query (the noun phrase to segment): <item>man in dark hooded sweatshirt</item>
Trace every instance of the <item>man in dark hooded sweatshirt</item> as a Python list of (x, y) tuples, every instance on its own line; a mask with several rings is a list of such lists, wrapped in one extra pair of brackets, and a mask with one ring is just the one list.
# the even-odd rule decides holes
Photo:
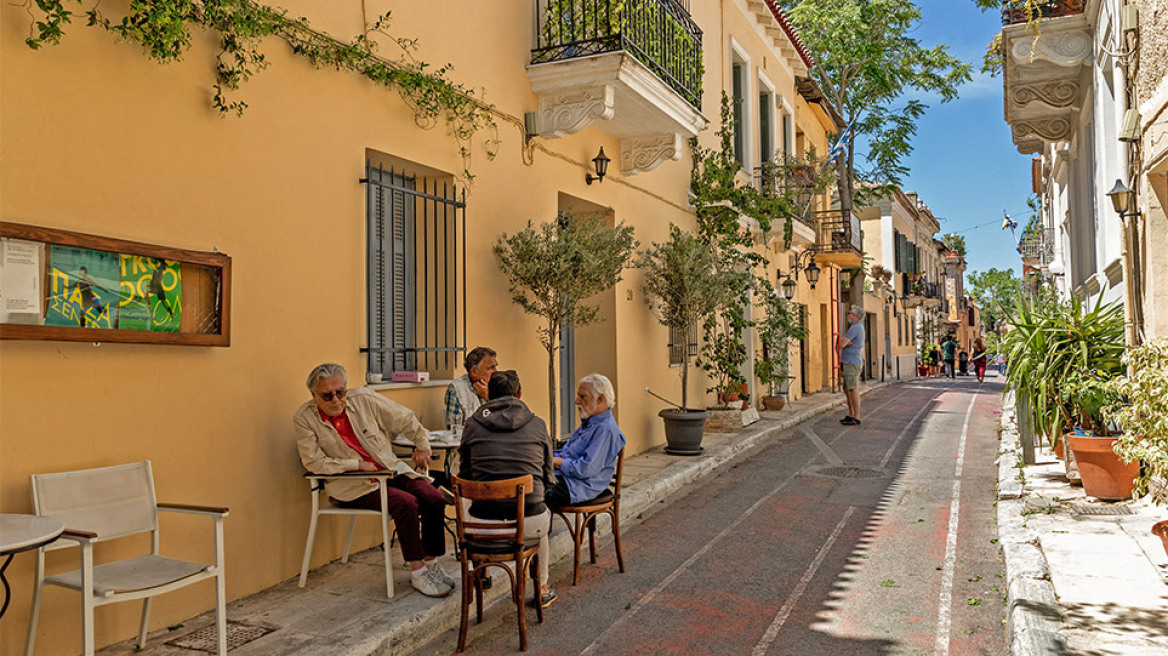
[[(532, 474), (534, 491), (525, 498), (524, 523), (525, 537), (540, 538), (539, 555), (540, 580), (539, 603), (545, 608), (557, 598), (556, 593), (547, 586), (549, 560), (548, 533), (552, 516), (544, 501), (544, 491), (555, 482), (551, 443), (545, 422), (533, 414), (521, 399), (521, 388), (518, 376), (515, 371), (495, 371), (488, 381), (488, 399), (466, 422), (459, 451), (461, 461), (458, 477), (475, 481), (501, 480)], [(483, 502), (473, 503), (468, 512), (479, 520), (514, 520), (513, 502)]]

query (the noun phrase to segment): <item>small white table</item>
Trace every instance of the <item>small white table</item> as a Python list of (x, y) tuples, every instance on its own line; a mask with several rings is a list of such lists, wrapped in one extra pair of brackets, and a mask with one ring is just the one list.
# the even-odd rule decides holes
[(57, 518), (25, 514), (0, 514), (0, 556), (5, 556), (4, 562), (0, 569), (0, 581), (3, 585), (5, 595), (3, 604), (0, 608), (0, 618), (4, 615), (8, 607), (11, 593), (10, 586), (5, 576), (5, 572), (15, 554), (24, 551), (31, 550), (52, 542), (60, 536), (65, 528), (63, 522)]

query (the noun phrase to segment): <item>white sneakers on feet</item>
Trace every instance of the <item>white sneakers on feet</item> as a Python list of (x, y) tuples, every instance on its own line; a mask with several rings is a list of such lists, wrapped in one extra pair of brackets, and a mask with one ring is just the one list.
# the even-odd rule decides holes
[(440, 581), (453, 588), (456, 584), (455, 580), (440, 564), (437, 560), (427, 563), (427, 566), (431, 572), (435, 573)]
[(411, 575), (411, 583), (413, 588), (419, 591), (423, 595), (431, 597), (445, 597), (453, 591), (453, 586), (447, 584), (441, 580), (434, 570), (429, 569), (421, 575)]

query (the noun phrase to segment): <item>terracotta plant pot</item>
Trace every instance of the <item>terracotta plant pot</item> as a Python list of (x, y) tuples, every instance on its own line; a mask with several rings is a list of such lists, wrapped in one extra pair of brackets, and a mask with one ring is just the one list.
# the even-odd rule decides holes
[(781, 396), (763, 396), (761, 400), (764, 409), (770, 411), (781, 411), (785, 404), (785, 398)]
[(1065, 451), (1064, 446), (1067, 439), (1069, 438), (1070, 434), (1065, 434), (1055, 443), (1052, 449), (1056, 457), (1060, 460), (1065, 460)]
[(918, 376), (928, 376), (930, 367), (927, 365), (918, 365), (917, 368)]
[(1151, 532), (1160, 538), (1166, 553), (1168, 553), (1168, 520), (1158, 522), (1152, 526)]
[(1133, 481), (1139, 475), (1139, 462), (1125, 463), (1112, 451), (1117, 438), (1069, 435), (1069, 443), (1077, 460), (1085, 494), (1105, 500), (1121, 500), (1130, 498), (1134, 487)]

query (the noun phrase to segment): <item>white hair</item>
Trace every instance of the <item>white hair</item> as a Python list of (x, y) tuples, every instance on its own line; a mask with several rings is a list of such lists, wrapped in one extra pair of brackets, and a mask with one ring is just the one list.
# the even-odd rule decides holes
[(347, 385), (347, 374), (345, 370), (341, 365), (333, 363), (325, 363), (317, 366), (311, 371), (307, 379), (307, 386), (309, 390), (315, 392), (316, 387), (320, 380), (338, 375), (341, 375)]
[(590, 384), (592, 388), (592, 398), (595, 399), (602, 395), (606, 400), (608, 408), (612, 409), (615, 405), (616, 400), (614, 387), (610, 380), (604, 375), (597, 373), (592, 373), (582, 377), (579, 381), (577, 385)]
[(856, 305), (852, 305), (849, 310), (850, 313), (855, 315), (858, 319), (862, 320), (865, 315), (864, 309), (860, 306)]

